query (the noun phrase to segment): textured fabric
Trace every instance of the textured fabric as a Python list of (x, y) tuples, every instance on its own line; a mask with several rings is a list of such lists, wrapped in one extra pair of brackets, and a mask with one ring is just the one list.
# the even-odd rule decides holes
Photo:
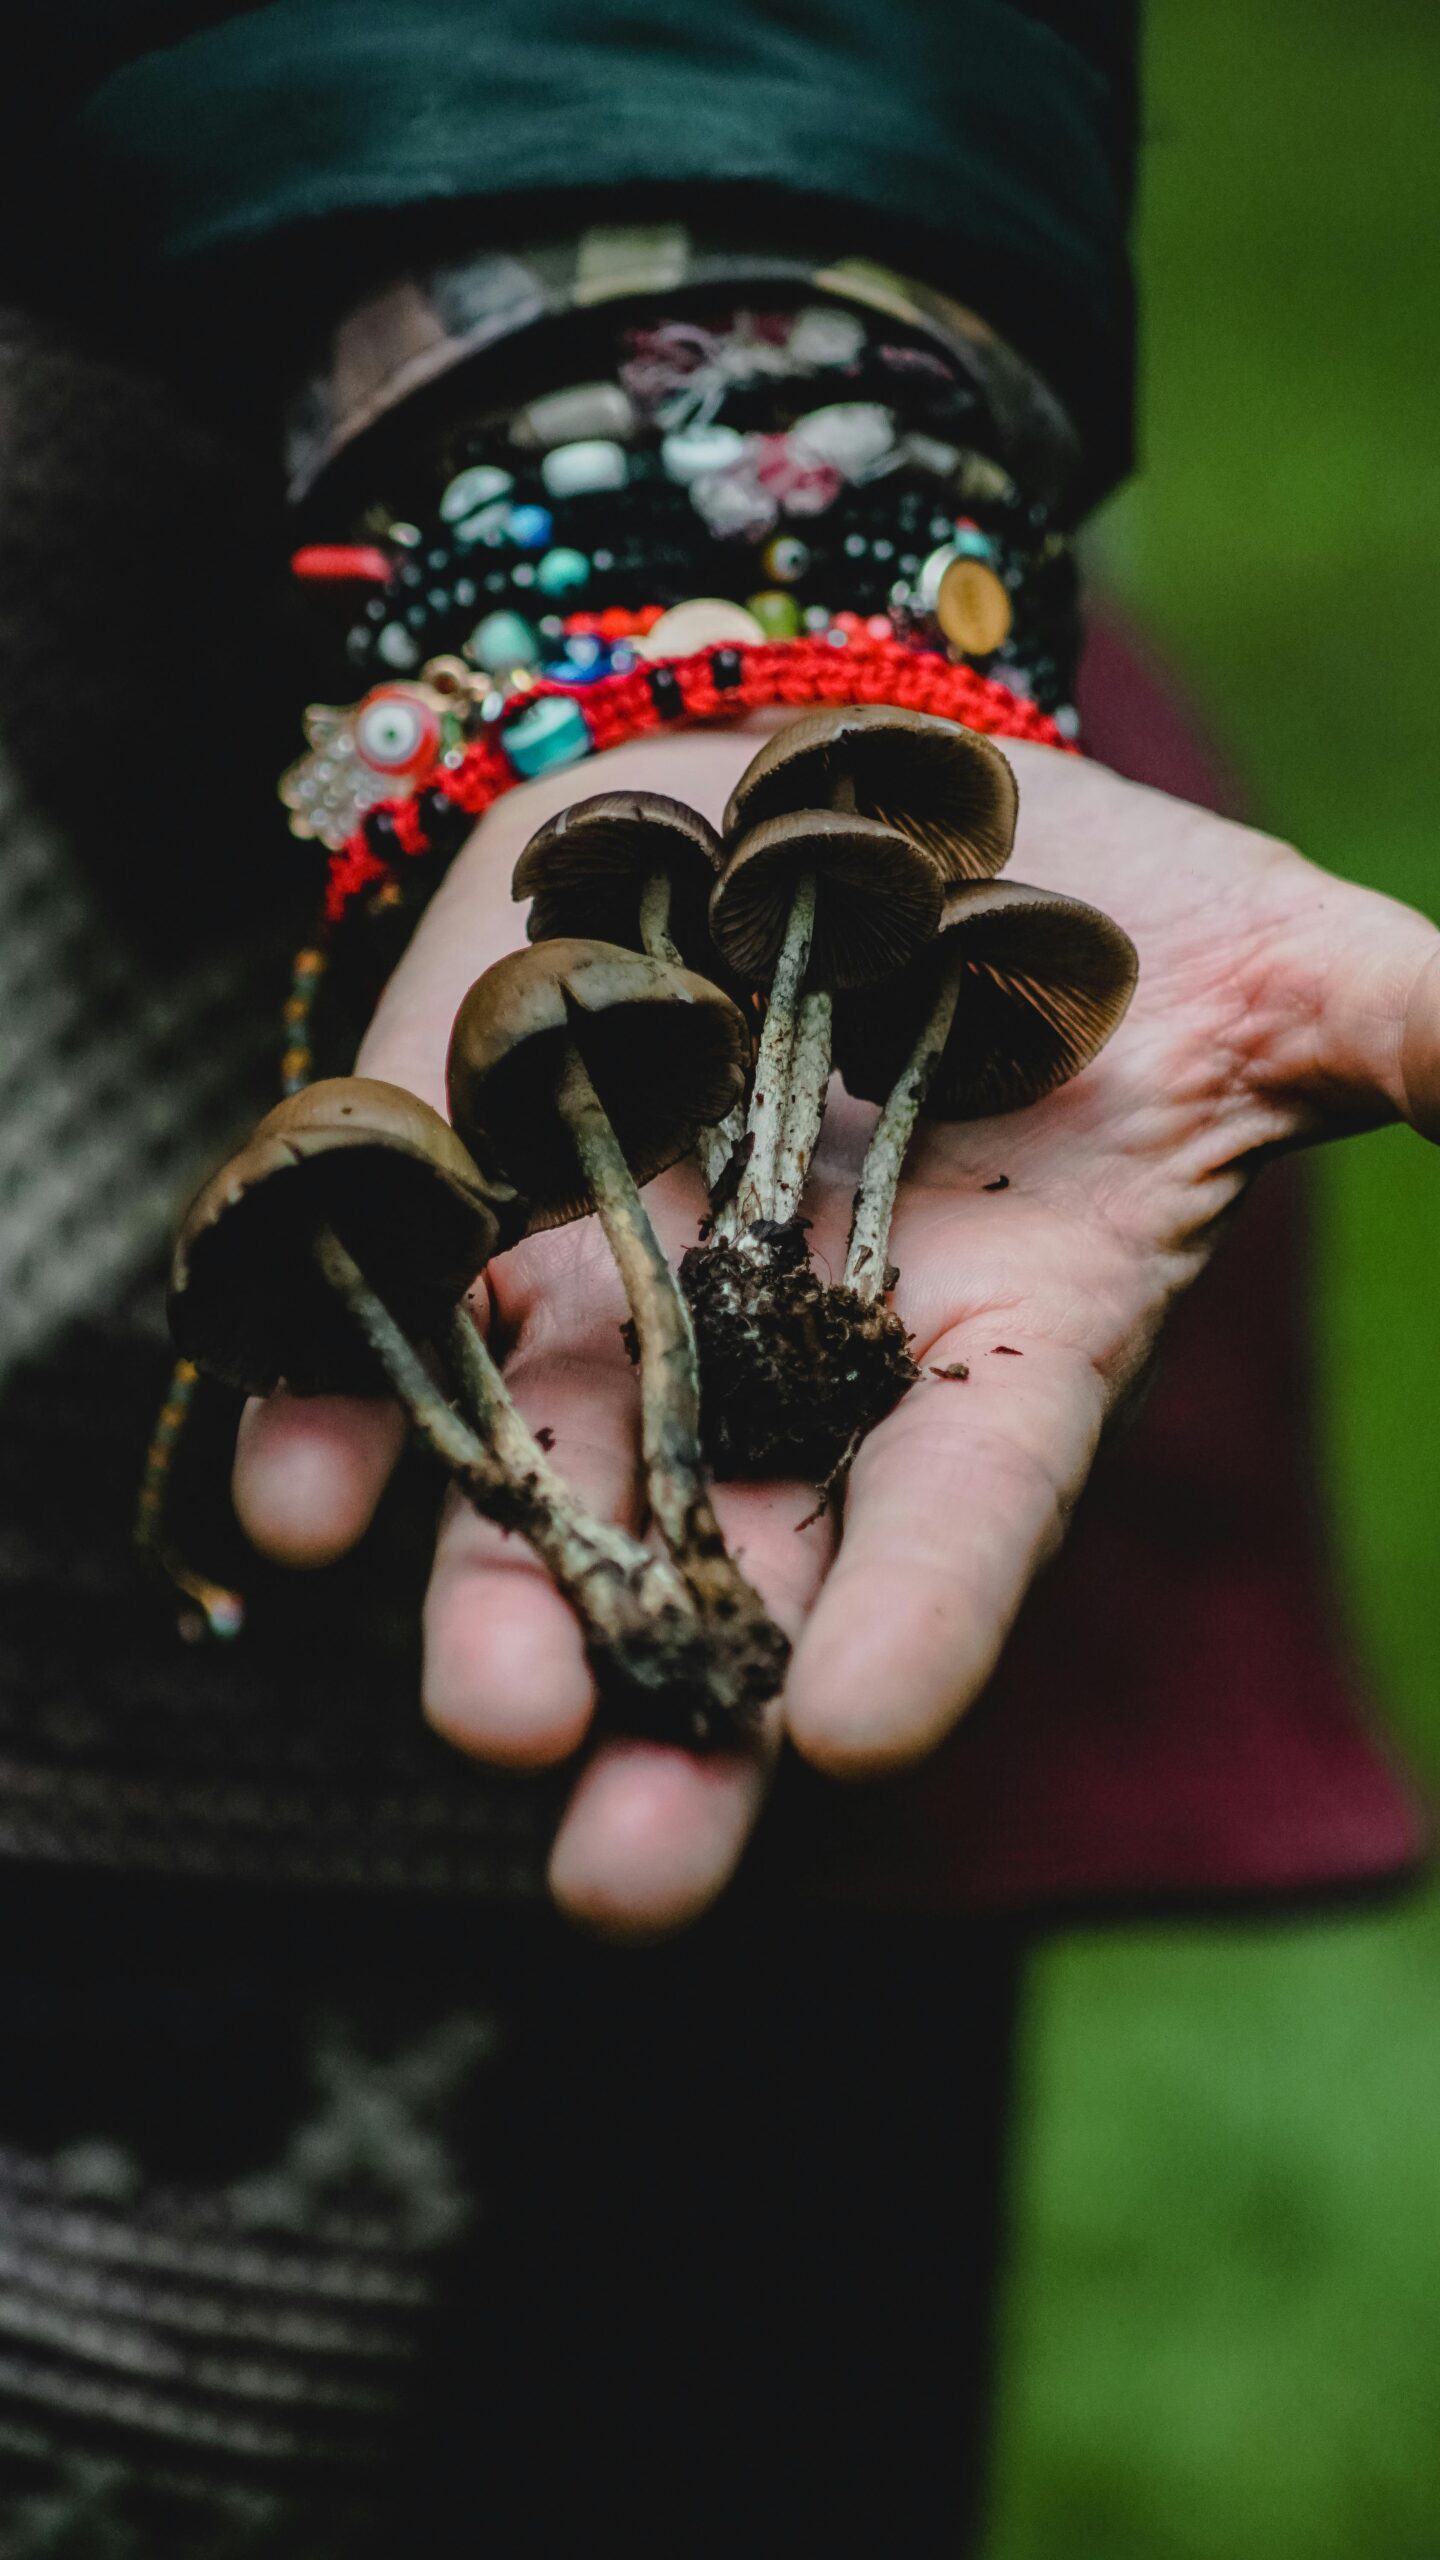
[[(37, 102), (45, 165), (23, 163), (33, 288), (84, 291), (95, 277), (257, 244), (333, 219), (479, 199), (629, 194), (638, 203), (708, 189), (781, 208), (824, 202), (849, 207), (856, 231), (844, 248), (874, 250), (881, 232), (925, 245), (899, 262), (977, 307), (1047, 373), (1082, 420), (1098, 483), (1124, 469), (1129, 439), (1130, 315), (1124, 236), (1132, 153), (1133, 43), (1125, 9), (1067, 13), (1067, 34), (1003, 0), (916, 0), (879, 14), (863, 0), (814, 0), (801, 12), (736, 0), (718, 22), (682, 0), (645, 0), (621, 13), (571, 0), (542, 0), (520, 14), (486, 0), (273, 0), (260, 8), (133, 8), (111, 25), (84, 25)], [(66, 203), (34, 234), (33, 196), (43, 204), (62, 172)], [(83, 267), (63, 246), (84, 240)]]
[(741, 1909), (649, 1957), (452, 1909), (410, 1929), (374, 1903), (273, 1897), (267, 1912), (122, 1886), (39, 1893), (0, 1885), (2, 1943), (28, 1952), (0, 1972), (0, 2551), (15, 2560), (369, 2560), (470, 2558), (479, 2544), (515, 2560), (596, 2546), (728, 2554), (753, 2544), (758, 2511), (766, 2547), (969, 2551), (980, 2483), (1000, 2177), (1020, 1939), (1011, 1931), (827, 1921), (785, 1926)]

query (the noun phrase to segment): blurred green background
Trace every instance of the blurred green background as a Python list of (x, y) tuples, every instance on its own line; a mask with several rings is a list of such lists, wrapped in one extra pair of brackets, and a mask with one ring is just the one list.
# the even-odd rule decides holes
[[(1016, 2194), (1017, 2244), (1005, 2310), (996, 2506), (985, 2560), (1434, 2560), (1440, 2553), (1440, 1889), (1380, 1912), (1259, 1924), (1119, 1928), (1052, 1942), (1031, 1983)], [(1256, 815), (1321, 860), (1440, 915), (1440, 365), (1440, 10), (1424, 0), (1148, 0), (1145, 190), (1139, 234), (1144, 315), (1144, 470), (1097, 530), (1097, 563), (1184, 675), (1247, 779)], [(1320, 1162), (1320, 1378), (1330, 1517), (1350, 1618), (1395, 1731), (1440, 1794), (1440, 1355), (1433, 1276), (1440, 1268), (1440, 1160), (1403, 1132), (1335, 1149)]]

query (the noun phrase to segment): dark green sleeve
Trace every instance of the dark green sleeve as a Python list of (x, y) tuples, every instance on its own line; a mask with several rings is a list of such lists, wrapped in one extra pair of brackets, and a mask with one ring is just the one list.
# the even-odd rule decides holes
[(70, 60), (62, 153), (47, 157), (76, 206), (91, 276), (181, 269), (349, 219), (467, 200), (608, 195), (648, 211), (697, 188), (831, 210), (838, 252), (879, 250), (978, 308), (1044, 370), (1070, 406), (1090, 451), (1092, 487), (1118, 476), (1129, 457), (1131, 318), (1125, 235), (1132, 144), (1133, 30), (1125, 0), (770, 0), (626, 0), (280, 0), (243, 8), (117, 4), (100, 16), (91, 67)]

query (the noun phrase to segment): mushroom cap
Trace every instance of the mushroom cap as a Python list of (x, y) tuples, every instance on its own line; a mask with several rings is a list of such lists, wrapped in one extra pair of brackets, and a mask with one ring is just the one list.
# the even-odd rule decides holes
[(605, 942), (559, 936), (505, 956), (472, 985), (455, 1018), (448, 1064), (450, 1106), (456, 1127), (484, 1162), (524, 1191), (532, 1233), (587, 1214), (590, 1191), (555, 1096), (568, 1045), (575, 1041), (638, 1184), (643, 1184), (687, 1153), (701, 1128), (718, 1121), (743, 1097), (751, 1051), (749, 1027), (733, 1002), (704, 977)]
[(564, 936), (592, 937), (634, 949), (640, 948), (640, 901), (648, 880), (662, 870), (671, 881), (670, 935), (686, 960), (702, 967), (712, 952), (708, 923), (708, 899), (725, 854), (718, 835), (700, 813), (666, 794), (613, 791), (584, 799), (559, 812), (533, 835), (519, 857), (512, 881), (514, 897), (533, 900), (526, 930), (532, 942)]
[(1013, 846), (1019, 793), (1010, 763), (990, 739), (942, 717), (885, 706), (863, 706), (815, 712), (788, 724), (768, 740), (739, 779), (725, 812), (723, 830), (727, 842), (778, 815), (833, 806), (853, 789), (856, 812), (898, 829), (931, 853), (946, 879), (986, 878), (1001, 870)]
[(313, 1260), (312, 1241), (321, 1225), (334, 1229), (401, 1327), (416, 1341), (430, 1337), (495, 1251), (512, 1197), (487, 1184), (458, 1137), (436, 1111), (410, 1092), (377, 1079), (324, 1079), (287, 1098), (264, 1117), (239, 1151), (201, 1187), (182, 1224), (172, 1264), (168, 1310), (175, 1346), (204, 1372), (250, 1394), (268, 1394), (282, 1378), (297, 1392), (374, 1391), (378, 1380), (372, 1356)]
[(797, 884), (811, 872), (817, 880), (815, 923), (806, 982), (834, 988), (859, 986), (896, 972), (932, 939), (939, 926), (944, 886), (942, 871), (929, 853), (896, 828), (849, 813), (821, 809), (768, 819), (746, 834), (735, 847), (712, 893), (710, 919), (713, 938), (731, 969), (749, 985), (767, 985), (778, 961)]
[(925, 1100), (925, 1115), (939, 1119), (982, 1118), (1022, 1108), (1069, 1080), (1096, 1056), (1124, 1016), (1136, 981), (1138, 962), (1133, 944), (1112, 918), (1082, 902), (1017, 882), (954, 883), (946, 892), (940, 936), (900, 978), (837, 1004), (834, 1028), (835, 1056), (848, 1090), (859, 1098), (883, 1103), (905, 1064), (946, 969), (959, 957), (964, 971), (954, 1022)]

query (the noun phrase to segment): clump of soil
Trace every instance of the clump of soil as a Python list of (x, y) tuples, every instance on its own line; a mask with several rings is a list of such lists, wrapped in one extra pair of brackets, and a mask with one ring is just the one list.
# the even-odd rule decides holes
[(599, 1717), (607, 1730), (629, 1737), (684, 1744), (698, 1753), (735, 1751), (760, 1732), (765, 1705), (782, 1686), (790, 1649), (787, 1639), (756, 1608), (748, 1611), (721, 1604), (707, 1616), (662, 1606), (612, 1644), (592, 1642), (587, 1649), (596, 1680)]
[(694, 1321), (702, 1381), (702, 1421), (706, 1458), (722, 1477), (798, 1476), (831, 1490), (867, 1431), (889, 1412), (919, 1375), (903, 1325), (882, 1303), (865, 1303), (853, 1289), (823, 1283), (807, 1260), (804, 1223), (798, 1219), (766, 1229), (754, 1228), (745, 1242), (691, 1248), (679, 1271)]

